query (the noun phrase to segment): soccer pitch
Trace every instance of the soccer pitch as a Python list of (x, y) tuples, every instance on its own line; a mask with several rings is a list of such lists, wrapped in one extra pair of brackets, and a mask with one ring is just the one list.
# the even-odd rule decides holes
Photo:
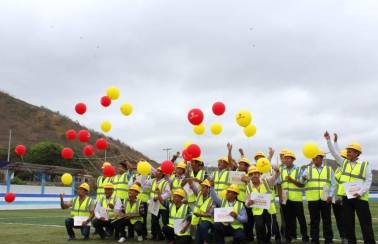
[[(69, 216), (69, 211), (65, 210), (54, 209), (52, 210), (18, 210), (0, 211), (0, 217), (1, 239), (9, 244), (24, 243), (67, 243), (67, 237), (64, 225), (64, 219)], [(371, 202), (370, 206), (373, 218), (373, 224), (375, 237), (378, 241), (378, 202)], [(100, 240), (98, 235), (95, 236), (91, 235), (90, 243), (116, 242), (113, 240)], [(333, 223), (334, 237), (336, 239), (335, 243), (339, 243), (339, 238), (334, 218), (332, 219)], [(356, 226), (357, 239), (362, 240), (361, 232), (359, 226)], [(81, 236), (78, 230), (76, 230), (78, 240), (74, 243), (88, 243), (88, 241), (80, 241)], [(309, 218), (307, 210), (307, 206), (305, 206), (307, 223), (309, 224)], [(146, 241), (143, 243), (155, 243), (157, 242)], [(94, 232), (93, 227), (90, 232)], [(136, 240), (134, 241), (127, 241), (130, 242), (137, 242)], [(355, 223), (359, 223), (357, 219)], [(296, 242), (301, 244), (301, 241)]]

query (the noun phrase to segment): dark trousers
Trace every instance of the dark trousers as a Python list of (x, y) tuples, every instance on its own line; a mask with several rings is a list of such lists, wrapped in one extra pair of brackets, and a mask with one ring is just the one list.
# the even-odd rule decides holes
[(276, 214), (273, 214), (271, 215), (272, 219), (272, 223), (271, 227), (272, 229), (272, 233), (275, 237), (275, 240), (278, 242), (282, 241), (281, 240), (281, 236), (279, 227)]
[(253, 213), (251, 208), (245, 208), (247, 213), (248, 219), (247, 223), (243, 224), (246, 237), (247, 241), (253, 241), (254, 239), (254, 234), (253, 230), (255, 222), (254, 219)]
[(270, 243), (271, 237), (271, 233), (272, 233), (271, 229), (271, 225), (272, 221), (271, 216), (266, 209), (264, 209), (262, 214), (260, 215), (255, 215), (254, 217), (255, 221), (256, 235), (258, 243), (259, 244), (261, 244)]
[(197, 227), (195, 238), (195, 243), (198, 244), (202, 244), (206, 241), (208, 243), (210, 243), (209, 232), (212, 228), (213, 230), (213, 225), (211, 222), (207, 221), (200, 221)]
[(319, 232), (320, 220), (322, 220), (323, 226), (323, 234), (325, 241), (325, 243), (331, 243), (333, 239), (333, 236), (331, 220), (331, 204), (321, 200), (317, 200), (319, 201), (308, 201), (308, 207), (310, 215), (310, 230), (311, 242), (314, 243), (319, 243)]
[(76, 228), (80, 228), (81, 232), (81, 233), (84, 237), (85, 238), (89, 238), (90, 230), (90, 226), (76, 227), (74, 227), (74, 219), (72, 218), (67, 218), (65, 221), (65, 225), (67, 232), (68, 236), (73, 238), (75, 237), (75, 233), (73, 229)]
[(235, 229), (230, 225), (225, 225), (222, 223), (214, 223), (214, 229), (215, 243), (218, 244), (224, 244), (225, 242), (225, 237), (228, 236), (233, 236), (233, 244), (238, 244), (242, 243), (245, 239), (245, 233), (243, 228)]
[(164, 225), (162, 229), (167, 241), (169, 242), (173, 242), (176, 244), (189, 244), (191, 241), (191, 236), (189, 235), (183, 236), (179, 236), (174, 233), (174, 229), (171, 227), (167, 225)]
[(143, 220), (143, 229), (142, 234), (143, 238), (147, 238), (148, 233), (147, 230), (147, 214), (148, 204), (145, 202), (140, 203), (142, 204), (144, 209), (145, 209), (143, 216), (142, 214)]
[(160, 224), (160, 217), (162, 220), (163, 226), (165, 226), (168, 224), (169, 220), (169, 215), (167, 210), (164, 210), (160, 209), (158, 215), (159, 216), (152, 215), (151, 213), (151, 230), (152, 238), (155, 239), (164, 239), (162, 231)]
[(106, 233), (104, 229), (105, 228), (108, 233), (113, 233), (114, 228), (113, 227), (110, 220), (106, 221), (105, 221), (98, 219), (94, 219), (92, 222), (93, 226), (98, 234), (100, 235), (101, 239), (104, 239), (106, 237)]
[[(121, 219), (115, 222), (114, 221), (114, 225), (116, 230), (116, 234), (115, 239), (118, 239), (122, 237), (126, 238), (126, 234), (125, 229), (126, 225), (128, 227), (128, 231), (137, 232), (138, 237), (139, 236), (142, 236), (143, 228), (143, 223), (140, 221), (138, 221), (133, 224), (131, 223), (129, 219)], [(129, 238), (131, 235), (131, 233), (128, 233)], [(134, 237), (134, 233), (132, 233), (132, 237), (133, 235)]]
[(342, 203), (340, 202), (335, 202), (337, 203), (333, 204), (332, 205), (333, 212), (336, 220), (336, 223), (340, 238), (342, 239), (346, 238), (344, 223), (342, 210), (343, 208)]
[(283, 208), (285, 220), (285, 233), (286, 241), (290, 242), (292, 239), (296, 238), (296, 220), (298, 220), (303, 241), (308, 241), (309, 239), (308, 235), (307, 234), (307, 227), (306, 220), (304, 214), (303, 203), (301, 202), (292, 201), (288, 200), (286, 204), (287, 205), (283, 205)]
[(372, 225), (372, 218), (370, 210), (368, 201), (365, 201), (357, 198), (355, 199), (347, 199), (347, 197), (343, 197), (343, 213), (345, 229), (346, 236), (349, 244), (356, 244), (355, 227), (355, 212), (359, 220), (362, 232), (364, 243), (371, 244), (375, 243), (373, 230)]

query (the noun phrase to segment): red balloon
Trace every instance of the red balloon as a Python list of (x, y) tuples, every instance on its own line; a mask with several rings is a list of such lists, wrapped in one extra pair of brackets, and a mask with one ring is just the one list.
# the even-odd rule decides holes
[(19, 145), (17, 145), (15, 149), (16, 154), (19, 156), (23, 156), (25, 155), (27, 150), (25, 146), (21, 144)]
[(62, 159), (63, 158), (69, 160), (73, 159), (74, 153), (74, 152), (71, 148), (65, 147), (67, 148), (63, 148), (61, 152)]
[(167, 160), (163, 162), (162, 161), (161, 168), (162, 172), (167, 175), (171, 175), (174, 171), (174, 163), (168, 160)]
[(71, 130), (67, 130), (66, 133), (66, 139), (69, 140), (75, 140), (76, 138), (76, 131), (73, 129), (69, 129)]
[(189, 122), (194, 125), (199, 125), (203, 122), (204, 116), (203, 112), (199, 109), (197, 108), (193, 108), (195, 109), (190, 110), (187, 117), (188, 117)]
[(79, 102), (81, 103), (77, 103), (75, 106), (75, 110), (78, 114), (82, 115), (86, 112), (87, 108), (85, 103)]
[(4, 198), (5, 202), (10, 203), (14, 201), (16, 197), (16, 196), (13, 192), (9, 192), (5, 194)]
[(108, 146), (108, 144), (105, 138), (100, 138), (96, 140), (96, 148), (99, 150), (106, 150)]
[(187, 154), (188, 154), (192, 157), (190, 158), (196, 158), (201, 156), (201, 150), (199, 146), (195, 144), (192, 144), (188, 146), (186, 150)]
[(112, 177), (116, 175), (116, 168), (114, 166), (110, 165), (106, 166), (103, 169), (103, 175), (106, 177)]
[(111, 102), (111, 99), (107, 96), (103, 96), (101, 99), (101, 105), (105, 107), (106, 107), (110, 106)]
[(219, 102), (215, 102), (212, 107), (212, 110), (215, 115), (219, 116), (223, 114), (224, 114), (226, 108), (224, 104), (225, 103)]
[(80, 130), (78, 133), (78, 137), (79, 141), (84, 142), (88, 142), (90, 138), (91, 135), (90, 135), (89, 131), (85, 130)]
[(182, 153), (182, 156), (185, 161), (191, 161), (192, 159), (191, 155), (186, 151), (188, 150), (184, 150)]
[(91, 145), (86, 145), (83, 149), (83, 154), (88, 157), (93, 156), (94, 152), (94, 147)]

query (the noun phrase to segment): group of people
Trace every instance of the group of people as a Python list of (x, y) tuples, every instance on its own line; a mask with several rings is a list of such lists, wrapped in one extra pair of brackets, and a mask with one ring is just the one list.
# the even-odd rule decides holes
[[(289, 243), (297, 239), (297, 219), (299, 223), (302, 243), (320, 243), (320, 224), (322, 220), (324, 243), (333, 243), (334, 233), (331, 222), (331, 208), (335, 217), (339, 235), (343, 243), (356, 243), (355, 226), (355, 214), (357, 214), (365, 243), (375, 243), (372, 225), (372, 218), (369, 207), (369, 191), (372, 181), (372, 173), (368, 162), (359, 160), (362, 150), (361, 146), (356, 143), (349, 144), (344, 150), (339, 150), (337, 144), (337, 135), (332, 141), (327, 131), (324, 135), (329, 149), (337, 164), (336, 168), (326, 164), (324, 152), (320, 151), (307, 165), (299, 166), (295, 164), (296, 156), (293, 151), (286, 149), (280, 151), (279, 156), (281, 163), (267, 173), (262, 173), (254, 163), (261, 158), (273, 159), (274, 150), (270, 148), (267, 156), (262, 152), (257, 152), (253, 158), (255, 162), (251, 162), (240, 148), (240, 159), (236, 162), (232, 156), (232, 144), (227, 144), (228, 156), (218, 159), (218, 169), (210, 174), (202, 158), (195, 158), (188, 162), (179, 162), (175, 164), (175, 172), (171, 175), (165, 175), (159, 166), (148, 176), (139, 175), (128, 163), (120, 163), (119, 174), (112, 178), (101, 176), (97, 178), (97, 195), (95, 200), (88, 196), (91, 187), (86, 183), (81, 184), (77, 191), (77, 196), (67, 203), (61, 194), (61, 205), (63, 209), (71, 208), (71, 218), (66, 219), (65, 224), (70, 241), (75, 239), (74, 228), (80, 228), (85, 239), (89, 239), (91, 224), (101, 238), (115, 238), (120, 243), (134, 239), (134, 232), (138, 241), (147, 240), (148, 235), (147, 224), (147, 215), (151, 215), (151, 241), (165, 241), (169, 243), (208, 243), (225, 243), (225, 237), (231, 236), (234, 243), (250, 242), (256, 239), (258, 243)], [(231, 222), (219, 222), (214, 220), (214, 213), (217, 208), (231, 208), (229, 215), (233, 218)], [(270, 208), (260, 208), (255, 206), (254, 194), (270, 195)], [(346, 192), (345, 183), (359, 182), (360, 189), (350, 196)], [(230, 171), (243, 171), (239, 184), (230, 184)], [(304, 199), (306, 199), (310, 217), (310, 231), (308, 236), (307, 222), (304, 212)], [(173, 158), (174, 163), (179, 157), (178, 153)], [(277, 223), (279, 215), (281, 224)]]

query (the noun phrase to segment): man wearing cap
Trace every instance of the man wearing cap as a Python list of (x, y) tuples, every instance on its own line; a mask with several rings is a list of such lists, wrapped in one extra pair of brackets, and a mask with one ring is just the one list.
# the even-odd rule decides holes
[(249, 176), (251, 177), (251, 181), (247, 186), (247, 193), (248, 199), (245, 204), (249, 207), (255, 203), (251, 200), (251, 196), (253, 193), (262, 194), (270, 194), (270, 209), (264, 209), (255, 207), (251, 208), (255, 219), (256, 233), (257, 238), (258, 242), (264, 244), (269, 243), (273, 232), (275, 236), (276, 243), (281, 243), (280, 234), (276, 218), (275, 195), (272, 189), (279, 174), (277, 169), (276, 174), (267, 179), (261, 179), (261, 173), (255, 166), (251, 166), (248, 171)]
[[(292, 239), (296, 239), (296, 220), (297, 218), (300, 225), (300, 229), (303, 243), (308, 243), (309, 239), (307, 232), (307, 226), (303, 206), (303, 195), (302, 195), (304, 184), (300, 182), (301, 178), (301, 169), (293, 164), (296, 158), (294, 153), (288, 150), (284, 153), (283, 157), (284, 161), (284, 166), (280, 168), (280, 176), (277, 183), (279, 184), (278, 191), (280, 196), (280, 201), (282, 204), (282, 208), (284, 216), (285, 222), (285, 234), (286, 242), (290, 243)], [(287, 199), (286, 204), (284, 199)]]
[[(339, 185), (338, 190), (338, 195), (342, 196), (344, 222), (346, 237), (348, 239), (348, 243), (356, 243), (355, 228), (355, 216), (356, 212), (361, 226), (364, 243), (375, 243), (374, 234), (372, 226), (372, 218), (369, 206), (369, 192), (372, 182), (372, 172), (369, 163), (365, 161), (360, 161), (359, 158), (362, 152), (362, 147), (357, 143), (352, 143), (347, 146), (347, 159), (343, 159), (336, 151), (331, 142), (329, 133), (325, 132), (324, 136), (327, 141), (328, 147), (332, 155), (341, 166), (341, 172), (338, 176)], [(354, 193), (353, 198), (348, 199), (345, 188), (345, 183), (359, 183), (360, 190), (356, 193)]]
[[(104, 195), (104, 188), (103, 186), (108, 183), (112, 183), (113, 179), (113, 177), (106, 177), (102, 175), (100, 175), (97, 179), (97, 188), (96, 201), (99, 201)], [(103, 169), (107, 166), (111, 166), (112, 165), (108, 162), (104, 162), (102, 166), (102, 170)]]
[[(163, 226), (163, 231), (167, 241), (171, 244), (173, 243), (182, 244), (189, 244), (191, 241), (190, 227), (191, 219), (191, 210), (189, 206), (183, 202), (186, 196), (185, 190), (178, 188), (173, 193), (172, 204), (167, 200), (163, 198), (159, 191), (157, 191), (159, 201), (165, 208), (169, 210), (169, 221), (168, 225)], [(174, 228), (174, 224), (175, 220), (180, 220), (178, 219), (182, 220), (181, 228), (175, 232)]]
[(302, 174), (302, 178), (305, 183), (305, 190), (310, 216), (310, 229), (311, 243), (319, 244), (319, 232), (320, 219), (322, 220), (323, 226), (323, 236), (325, 240), (324, 244), (329, 244), (333, 242), (333, 236), (331, 220), (331, 206), (336, 184), (333, 169), (329, 166), (324, 165), (323, 160), (326, 154), (320, 150), (312, 161), (312, 163), (305, 168)]
[(220, 243), (225, 244), (225, 236), (233, 236), (233, 243), (237, 244), (242, 243), (245, 239), (245, 234), (243, 224), (247, 222), (248, 217), (243, 203), (237, 200), (237, 196), (239, 193), (239, 187), (236, 185), (230, 185), (227, 189), (226, 198), (221, 200), (212, 187), (210, 193), (212, 198), (214, 202), (217, 207), (225, 208), (232, 207), (233, 211), (229, 214), (234, 218), (234, 221), (230, 223), (218, 223), (220, 222), (214, 224), (214, 229), (215, 243)]
[[(122, 209), (122, 203), (120, 199), (114, 194), (114, 187), (112, 183), (108, 183), (103, 185), (105, 194), (100, 200), (96, 202), (95, 211), (95, 218), (93, 221), (93, 225), (95, 228), (97, 233), (100, 235), (101, 239), (105, 239), (106, 235), (111, 236), (113, 232), (113, 227), (110, 222), (115, 219), (117, 215), (121, 213)], [(106, 229), (107, 233), (103, 230)]]
[[(64, 202), (64, 194), (60, 194), (60, 199), (61, 209), (66, 209), (71, 208), (71, 218), (67, 218), (65, 221), (66, 230), (70, 240), (75, 240), (75, 234), (72, 228), (80, 228), (85, 240), (89, 240), (90, 228), (90, 223), (94, 216), (94, 202), (88, 195), (90, 188), (87, 183), (82, 183), (79, 187), (77, 191), (77, 196), (68, 202)], [(74, 226), (74, 221), (75, 217), (79, 219), (88, 218), (82, 222), (81, 226)]]
[[(128, 194), (128, 198), (124, 200), (123, 205), (125, 213), (120, 215), (118, 220), (114, 222), (116, 230), (119, 232), (119, 236), (116, 235), (116, 239), (120, 237), (118, 242), (121, 243), (125, 242), (126, 240), (125, 226), (128, 226), (128, 231), (136, 232), (138, 237), (136, 238), (139, 242), (143, 241), (143, 216), (146, 210), (141, 202), (137, 197), (141, 191), (141, 187), (137, 184), (133, 184), (129, 189)], [(133, 237), (135, 233), (128, 233), (129, 237)]]

